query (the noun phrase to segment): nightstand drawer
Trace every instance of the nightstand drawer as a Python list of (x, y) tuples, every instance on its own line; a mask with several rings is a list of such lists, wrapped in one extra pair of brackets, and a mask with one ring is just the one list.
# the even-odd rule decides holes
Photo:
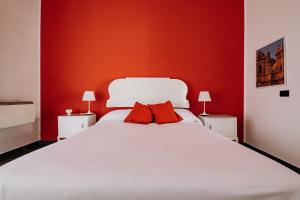
[(209, 128), (215, 131), (220, 133), (225, 136), (230, 137), (235, 136), (236, 134), (236, 120), (232, 118), (228, 119), (220, 119), (208, 120), (208, 122), (207, 123)]
[(63, 117), (58, 119), (58, 131), (60, 136), (63, 137), (68, 137), (77, 133), (83, 130), (87, 127), (86, 121), (79, 118), (70, 118), (72, 117), (67, 118)]
[(220, 134), (233, 140), (237, 140), (237, 118), (233, 116), (225, 115), (210, 115), (208, 116), (201, 116), (199, 117), (205, 126), (206, 127)]
[(71, 136), (75, 135), (80, 132), (84, 130), (90, 126), (96, 123), (96, 115), (81, 115), (69, 116), (63, 115), (65, 116), (59, 116), (58, 119), (58, 139), (63, 138), (67, 138)]

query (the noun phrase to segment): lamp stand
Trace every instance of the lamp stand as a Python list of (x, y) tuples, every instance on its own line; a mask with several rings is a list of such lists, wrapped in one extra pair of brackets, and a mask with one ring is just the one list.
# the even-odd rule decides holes
[(90, 101), (88, 101), (88, 112), (84, 114), (93, 114), (90, 110)]
[(205, 100), (204, 103), (204, 109), (202, 113), (199, 115), (204, 116), (206, 116), (210, 114), (206, 113), (205, 108)]

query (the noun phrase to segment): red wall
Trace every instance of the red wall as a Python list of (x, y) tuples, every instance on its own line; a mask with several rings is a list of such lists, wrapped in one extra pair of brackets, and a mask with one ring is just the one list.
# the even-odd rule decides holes
[(198, 0), (114, 0), (110, 1), (102, 0), (42, 0), (41, 57), (41, 118), (42, 140), (55, 140), (57, 135), (57, 115), (62, 114), (66, 108), (71, 108), (76, 112), (86, 112), (87, 104), (81, 101), (83, 90), (95, 90), (97, 101), (92, 104), (92, 111), (96, 112), (99, 117), (109, 110), (105, 108), (105, 102), (108, 97), (107, 88), (109, 83), (116, 78), (131, 77), (168, 77), (181, 79), (186, 82), (189, 88), (188, 97), (190, 101), (192, 111), (196, 114), (202, 111), (202, 104), (196, 101), (200, 90), (209, 90), (213, 101), (207, 105), (207, 111), (211, 113), (224, 113), (238, 116), (238, 127), (240, 140), (242, 139), (243, 121), (243, 71), (244, 9), (243, 0), (220, 0), (216, 1)]

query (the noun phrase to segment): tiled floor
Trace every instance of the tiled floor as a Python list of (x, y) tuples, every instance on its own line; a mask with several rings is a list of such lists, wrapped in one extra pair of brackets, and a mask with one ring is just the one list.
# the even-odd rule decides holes
[(0, 166), (5, 164), (17, 158), (34, 151), (38, 149), (42, 148), (52, 143), (36, 142), (31, 144), (17, 149), (0, 155)]

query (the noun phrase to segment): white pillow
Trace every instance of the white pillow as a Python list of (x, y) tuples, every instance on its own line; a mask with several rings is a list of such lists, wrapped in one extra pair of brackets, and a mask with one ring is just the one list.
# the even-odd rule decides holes
[(124, 121), (124, 120), (130, 112), (133, 109), (119, 109), (121, 110), (117, 110), (111, 111), (107, 113), (102, 117), (100, 118), (99, 122), (104, 121)]
[(201, 123), (200, 119), (197, 117), (190, 111), (186, 109), (174, 109), (176, 113), (180, 115), (183, 119), (181, 122), (199, 122)]
[[(132, 109), (119, 109), (121, 110), (117, 110), (111, 111), (105, 114), (99, 121), (99, 122), (104, 121), (124, 121), (124, 120), (128, 115)], [(183, 119), (183, 120), (179, 122), (201, 122), (198, 117), (197, 117), (190, 111), (186, 109), (174, 109), (176, 113), (178, 113)]]

